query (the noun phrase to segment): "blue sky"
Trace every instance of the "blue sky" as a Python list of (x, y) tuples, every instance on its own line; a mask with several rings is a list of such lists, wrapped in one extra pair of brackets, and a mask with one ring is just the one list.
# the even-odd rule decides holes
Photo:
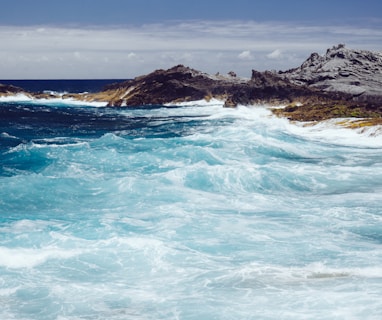
[(305, 0), (234, 0), (230, 1), (218, 0), (108, 0), (104, 1), (90, 0), (0, 0), (0, 39), (2, 48), (0, 52), (0, 78), (6, 79), (35, 78), (130, 78), (160, 68), (167, 68), (180, 63), (211, 73), (234, 71), (243, 76), (250, 76), (251, 69), (265, 70), (270, 69), (283, 70), (300, 65), (311, 52), (324, 53), (328, 47), (344, 42), (348, 47), (378, 51), (382, 51), (382, 1), (378, 0), (323, 0), (310, 2)]
[(186, 1), (181, 0), (51, 0), (1, 0), (0, 24), (23, 25), (46, 24), (110, 25), (155, 23), (165, 21), (190, 19), (205, 20), (238, 20), (315, 22), (321, 24), (338, 22), (339, 19), (349, 23), (355, 20), (367, 20), (375, 18), (382, 19), (382, 2), (378, 0), (322, 0), (318, 1), (292, 0), (195, 0)]

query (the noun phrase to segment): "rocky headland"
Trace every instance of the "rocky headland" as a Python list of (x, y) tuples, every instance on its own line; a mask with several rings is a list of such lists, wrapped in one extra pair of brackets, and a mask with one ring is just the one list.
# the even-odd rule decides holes
[(147, 75), (106, 87), (104, 91), (95, 94), (77, 95), (65, 95), (69, 97), (89, 101), (104, 101), (113, 107), (123, 107), (145, 105), (175, 104), (181, 102), (215, 98), (225, 100), (225, 107), (234, 107), (239, 104), (248, 105), (264, 103), (278, 105), (292, 102), (297, 99), (304, 101), (315, 95), (321, 95), (318, 90), (295, 84), (290, 81), (270, 72), (260, 72), (253, 70), (251, 79), (238, 78), (232, 71), (227, 75), (211, 75), (182, 65), (178, 65), (167, 70), (157, 70)]
[(382, 95), (382, 53), (366, 51), (367, 50), (354, 50), (346, 48), (343, 44), (329, 48), (324, 56), (314, 53), (299, 67), (283, 72), (279, 71), (279, 75), (298, 85), (304, 85), (321, 90), (325, 92), (338, 92), (347, 94), (351, 96), (353, 100), (360, 101), (369, 101), (375, 99), (379, 101)]
[(354, 50), (347, 48), (342, 44), (329, 48), (324, 56), (314, 53), (299, 67), (283, 72), (279, 70), (278, 75), (298, 85), (321, 91), (327, 99), (321, 102), (300, 104), (296, 105), (288, 105), (285, 109), (276, 111), (280, 114), (294, 120), (318, 120), (343, 117), (365, 118), (374, 119), (361, 122), (364, 124), (382, 124), (382, 53), (363, 50)]
[[(214, 98), (225, 100), (225, 107), (234, 107), (238, 105), (248, 105), (265, 104), (271, 106), (286, 106), (272, 110), (275, 114), (299, 121), (317, 121), (332, 118), (342, 118), (351, 117), (364, 119), (361, 125), (382, 124), (382, 53), (361, 50), (351, 50), (340, 44), (329, 49), (324, 56), (314, 53), (299, 67), (285, 71), (273, 72), (268, 71), (260, 72), (252, 69), (252, 75), (250, 79), (239, 78), (233, 71), (226, 75), (211, 75), (182, 65), (178, 65), (167, 70), (157, 70), (147, 75), (137, 77), (121, 83), (108, 85), (101, 92), (90, 94), (67, 94), (61, 97), (91, 102), (104, 102), (111, 107), (123, 107), (147, 105), (159, 105)], [(0, 86), (0, 96), (5, 91), (5, 95), (21, 93), (22, 89), (9, 86)], [(39, 98), (51, 98), (51, 95), (25, 93)]]

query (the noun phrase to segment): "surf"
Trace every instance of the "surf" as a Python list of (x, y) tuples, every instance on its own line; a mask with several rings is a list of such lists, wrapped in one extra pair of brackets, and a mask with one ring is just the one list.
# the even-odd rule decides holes
[(334, 123), (298, 125), (274, 116), (266, 106), (224, 109), (219, 101), (132, 108), (113, 108), (14, 101), (1, 103), (0, 138), (1, 145), (0, 198), (0, 298), (2, 302), (1, 317), (5, 319), (135, 318), (156, 319), (205, 318), (264, 318), (305, 319), (307, 314), (314, 319), (334, 317), (376, 319), (382, 314), (379, 297), (382, 292), (380, 236), (382, 192), (382, 137), (339, 127)]

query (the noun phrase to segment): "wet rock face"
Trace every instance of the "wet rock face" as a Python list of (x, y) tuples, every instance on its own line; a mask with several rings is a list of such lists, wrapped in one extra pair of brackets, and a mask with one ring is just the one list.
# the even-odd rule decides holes
[(337, 92), (351, 95), (357, 101), (363, 101), (374, 100), (382, 98), (382, 53), (366, 51), (367, 50), (354, 50), (346, 48), (343, 44), (329, 48), (323, 57), (314, 52), (300, 67), (283, 72), (279, 72), (280, 76), (285, 78), (298, 85), (305, 85), (322, 90), (326, 92)]

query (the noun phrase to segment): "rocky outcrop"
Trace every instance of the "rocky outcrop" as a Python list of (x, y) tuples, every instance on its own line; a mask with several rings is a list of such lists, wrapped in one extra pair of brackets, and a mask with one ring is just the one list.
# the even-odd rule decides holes
[(314, 53), (299, 67), (288, 71), (272, 72), (260, 72), (253, 70), (251, 79), (242, 79), (232, 72), (225, 76), (218, 74), (214, 76), (180, 65), (167, 70), (157, 70), (147, 75), (138, 77), (128, 81), (109, 86), (102, 92), (80, 98), (101, 101), (107, 101), (110, 106), (128, 106), (154, 104), (175, 103), (181, 101), (188, 101), (214, 97), (224, 99), (227, 106), (234, 106), (238, 104), (254, 104), (258, 103), (277, 104), (309, 104), (319, 102), (329, 105), (331, 100), (346, 106), (350, 104), (374, 109), (382, 103), (382, 54), (363, 50), (350, 50), (343, 45), (339, 45), (327, 50), (324, 56)]
[(62, 98), (60, 97), (62, 96), (51, 93), (35, 92), (30, 92), (22, 88), (16, 86), (1, 84), (0, 82), (0, 97), (5, 97), (9, 96), (22, 95), (29, 98), (30, 99), (45, 99)]
[[(329, 67), (331, 59), (349, 59), (339, 51), (345, 48), (340, 46), (329, 50), (326, 59), (314, 53), (301, 67), (285, 72), (260, 72), (253, 69), (251, 79), (242, 79), (232, 72), (225, 76), (219, 74), (211, 75), (180, 65), (174, 67), (167, 70), (157, 70), (149, 74), (121, 83), (109, 85), (104, 91), (95, 94), (81, 95), (68, 95), (63, 98), (68, 97), (90, 101), (105, 101), (110, 106), (117, 106), (122, 107), (148, 105), (158, 105), (205, 99), (216, 98), (224, 100), (226, 107), (234, 107), (239, 104), (244, 105), (262, 104), (273, 105), (286, 105), (285, 109), (275, 109), (275, 113), (293, 120), (304, 121), (314, 121), (337, 117), (355, 117), (376, 118), (382, 116), (382, 98), (377, 94), (377, 90), (369, 90), (370, 94), (366, 95), (361, 100), (359, 94), (351, 90), (341, 90), (343, 83), (337, 84), (333, 83), (331, 89), (320, 86), (321, 81), (334, 80), (338, 78), (333, 70), (327, 73), (318, 68), (313, 73), (312, 68), (318, 65)], [(370, 80), (370, 86), (377, 88), (374, 80)], [(365, 87), (368, 82), (365, 74), (364, 76)], [(334, 61), (332, 65), (338, 66), (338, 62)], [(342, 61), (343, 65), (348, 65), (347, 62)], [(345, 77), (343, 71), (341, 77)], [(359, 72), (364, 72), (360, 68)]]
[(352, 97), (354, 101), (362, 101), (366, 102), (381, 101), (382, 95), (382, 53), (366, 51), (367, 50), (354, 50), (346, 48), (343, 44), (329, 48), (323, 57), (314, 52), (300, 67), (283, 72), (279, 72), (279, 75), (298, 85), (304, 85), (327, 92), (343, 93)]
[(23, 93), (27, 93), (23, 89), (12, 85), (8, 85), (0, 84), (0, 96), (10, 96)]
[(84, 99), (91, 101), (107, 101), (109, 106), (122, 106), (155, 105), (214, 98), (225, 100), (225, 107), (233, 107), (239, 104), (246, 105), (260, 103), (275, 104), (290, 103), (297, 99), (304, 100), (321, 94), (317, 91), (294, 83), (271, 72), (258, 72), (253, 69), (251, 79), (242, 79), (232, 72), (225, 76), (219, 74), (211, 75), (184, 66), (179, 65), (167, 70), (157, 70), (149, 74), (121, 83), (109, 85), (101, 93), (84, 95), (69, 95), (73, 98)]
[(278, 75), (297, 85), (319, 90), (323, 94), (321, 100), (311, 100), (305, 103), (295, 104), (290, 104), (286, 108), (275, 110), (275, 113), (293, 120), (302, 121), (314, 121), (335, 118), (345, 118), (349, 117), (362, 118), (372, 118), (377, 120), (369, 123), (378, 123), (382, 116), (382, 54), (377, 52), (373, 52), (362, 50), (354, 50), (346, 48), (343, 44), (329, 48), (323, 57), (314, 52), (300, 67), (283, 72), (279, 72)]
[(157, 70), (147, 75), (142, 76), (120, 83), (107, 86), (104, 91), (94, 94), (90, 94), (83, 97), (88, 100), (107, 101), (109, 106), (127, 106), (150, 105), (159, 105), (167, 103), (174, 103), (182, 101), (190, 101), (220, 97), (225, 99), (234, 91), (244, 87), (247, 81), (239, 78), (232, 74), (225, 76), (217, 75), (213, 76), (182, 65), (178, 65), (167, 70)]

